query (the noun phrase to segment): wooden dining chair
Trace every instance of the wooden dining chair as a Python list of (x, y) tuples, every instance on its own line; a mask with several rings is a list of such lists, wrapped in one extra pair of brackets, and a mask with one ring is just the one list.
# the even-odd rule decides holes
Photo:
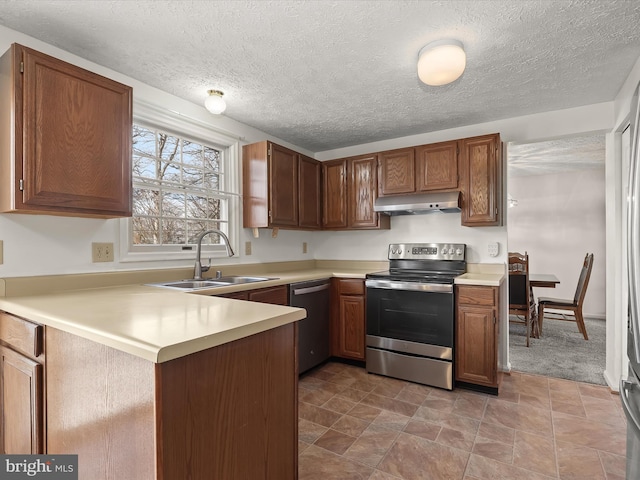
[[(594, 254), (586, 254), (579, 278), (575, 294), (573, 299), (559, 299), (547, 297), (540, 297), (538, 300), (539, 309), (538, 316), (538, 323), (539, 333), (542, 334), (543, 322), (546, 313), (547, 319), (553, 319), (569, 321), (576, 321), (579, 330), (583, 335), (585, 340), (589, 340), (582, 312), (583, 304), (592, 269)], [(545, 309), (561, 310), (567, 313), (558, 313), (549, 311), (545, 312)]]
[[(508, 256), (509, 280), (509, 308), (510, 322), (517, 323), (524, 323), (526, 330), (526, 346), (530, 347), (530, 336), (536, 320), (536, 311), (529, 280), (529, 270), (528, 253), (522, 254), (515, 252), (509, 252)], [(511, 315), (515, 316), (517, 320), (511, 320)]]

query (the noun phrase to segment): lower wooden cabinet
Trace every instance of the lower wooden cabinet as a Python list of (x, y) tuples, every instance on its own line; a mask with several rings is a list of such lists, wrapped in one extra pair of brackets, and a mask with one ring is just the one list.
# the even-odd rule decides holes
[(277, 286), (264, 288), (217, 295), (221, 297), (265, 303), (280, 305), (288, 305), (288, 285), (283, 285), (281, 286)]
[(45, 454), (44, 399), (44, 359), (42, 348), (43, 327), (0, 311), (0, 454)]
[(295, 480), (297, 476), (297, 331), (296, 324), (292, 323), (172, 360), (157, 364), (72, 334), (47, 327), (47, 440), (49, 453), (77, 453), (82, 479), (118, 480), (233, 479)]
[(366, 308), (365, 299), (365, 289), (364, 280), (358, 279), (347, 279), (333, 278), (331, 290), (331, 328), (332, 356), (355, 360), (365, 360), (365, 338), (366, 334), (365, 321)]
[(499, 287), (476, 286), (458, 285), (456, 289), (456, 334), (455, 357), (455, 370), (456, 386), (480, 387), (478, 389), (492, 393), (498, 393), (497, 357), (499, 292)]

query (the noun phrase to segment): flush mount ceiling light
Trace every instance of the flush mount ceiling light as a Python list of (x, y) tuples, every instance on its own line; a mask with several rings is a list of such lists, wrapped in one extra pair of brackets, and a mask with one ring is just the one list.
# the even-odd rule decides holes
[(424, 83), (431, 86), (437, 86), (449, 84), (459, 78), (464, 71), (466, 64), (466, 55), (462, 43), (456, 40), (448, 39), (433, 42), (422, 48), (419, 53), (417, 69), (420, 80)]
[(217, 115), (222, 113), (226, 108), (226, 103), (223, 98), (223, 92), (218, 90), (213, 90), (208, 90), (208, 96), (205, 100), (204, 104), (206, 109), (213, 114)]

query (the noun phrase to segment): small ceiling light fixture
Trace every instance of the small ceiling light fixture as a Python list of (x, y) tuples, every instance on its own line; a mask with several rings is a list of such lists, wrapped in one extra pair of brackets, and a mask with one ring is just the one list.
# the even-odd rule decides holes
[(226, 108), (226, 103), (223, 98), (223, 92), (219, 90), (208, 90), (208, 96), (205, 100), (204, 104), (206, 109), (213, 114), (220, 115)]
[(464, 71), (466, 64), (466, 55), (462, 43), (456, 40), (449, 39), (432, 42), (426, 45), (419, 52), (417, 69), (420, 80), (424, 83), (431, 86), (439, 86), (448, 84), (454, 81), (460, 77)]

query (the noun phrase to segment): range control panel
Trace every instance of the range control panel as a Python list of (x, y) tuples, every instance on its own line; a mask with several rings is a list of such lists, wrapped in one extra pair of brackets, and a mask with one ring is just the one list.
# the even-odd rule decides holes
[(465, 261), (466, 244), (440, 243), (412, 243), (408, 244), (389, 244), (388, 260), (406, 259), (425, 260), (452, 260)]

